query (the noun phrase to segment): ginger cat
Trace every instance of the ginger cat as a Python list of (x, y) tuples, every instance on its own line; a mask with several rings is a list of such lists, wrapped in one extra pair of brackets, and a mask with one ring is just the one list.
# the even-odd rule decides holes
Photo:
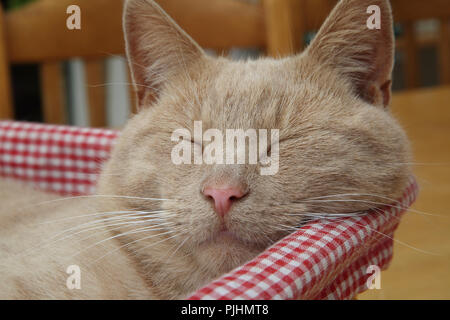
[[(346, 215), (360, 214), (382, 202), (400, 197), (408, 181), (410, 156), (408, 139), (389, 111), (391, 76), (394, 48), (391, 8), (388, 0), (341, 0), (325, 22), (309, 47), (302, 54), (282, 59), (262, 58), (255, 61), (236, 61), (208, 56), (155, 2), (148, 0), (129, 0), (125, 2), (124, 23), (127, 53), (141, 109), (124, 128), (109, 160), (103, 168), (98, 187), (98, 196), (66, 199), (32, 190), (12, 181), (0, 181), (0, 299), (180, 299), (214, 279), (253, 258), (275, 242), (316, 216), (325, 217), (330, 213)], [(269, 146), (265, 152), (276, 147), (279, 151), (279, 169), (275, 175), (262, 175), (258, 172), (261, 164), (173, 164), (171, 154), (174, 143), (170, 137), (177, 128), (193, 128), (194, 121), (202, 121), (203, 129), (279, 129), (279, 143)], [(381, 29), (367, 29), (367, 8), (377, 4), (381, 10)], [(80, 266), (82, 288), (70, 290), (66, 284), (70, 264)], [(333, 201), (314, 201), (323, 196), (333, 196)], [(193, 147), (200, 142), (192, 140)]]

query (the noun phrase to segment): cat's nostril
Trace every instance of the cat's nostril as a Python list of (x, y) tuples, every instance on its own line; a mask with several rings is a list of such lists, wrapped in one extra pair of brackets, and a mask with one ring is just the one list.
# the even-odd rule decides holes
[(214, 201), (214, 205), (215, 211), (220, 215), (218, 216), (224, 217), (229, 211), (233, 203), (244, 196), (245, 196), (246, 192), (242, 189), (238, 187), (205, 187), (203, 191), (204, 195), (210, 198)]

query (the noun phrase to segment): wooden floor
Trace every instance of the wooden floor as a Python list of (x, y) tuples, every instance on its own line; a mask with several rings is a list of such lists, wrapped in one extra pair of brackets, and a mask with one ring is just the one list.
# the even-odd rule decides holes
[(394, 247), (394, 257), (390, 268), (381, 274), (381, 290), (369, 290), (358, 296), (358, 299), (450, 299), (450, 87), (444, 88), (428, 89), (394, 95), (392, 111), (404, 126), (412, 142), (415, 156), (414, 170), (421, 189), (417, 203), (411, 208), (435, 215), (427, 215), (410, 211), (403, 218), (399, 228), (394, 236), (397, 241)]

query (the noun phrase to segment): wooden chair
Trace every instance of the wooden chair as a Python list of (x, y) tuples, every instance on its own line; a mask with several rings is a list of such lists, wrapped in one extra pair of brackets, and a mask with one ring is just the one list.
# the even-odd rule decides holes
[[(414, 88), (419, 86), (419, 76), (418, 52), (421, 47), (433, 45), (438, 48), (440, 81), (441, 84), (450, 84), (450, 1), (446, 0), (430, 0), (426, 1), (416, 0), (391, 0), (396, 21), (402, 23), (404, 30), (404, 36), (398, 40), (397, 47), (406, 53), (407, 65), (405, 70), (406, 88)], [(418, 36), (415, 29), (415, 22), (419, 20), (432, 19), (440, 20), (440, 32), (436, 35), (426, 35)]]
[[(419, 86), (419, 69), (418, 52), (420, 48), (432, 45), (438, 47), (440, 80), (440, 84), (450, 84), (450, 0), (391, 0), (395, 21), (401, 23), (404, 28), (404, 33), (397, 41), (397, 50), (405, 52), (406, 58), (406, 66), (404, 75), (406, 82), (406, 88), (413, 88)], [(336, 4), (337, 0), (301, 0), (294, 5), (300, 8), (301, 13), (295, 17), (294, 25), (296, 29), (295, 34), (304, 35), (307, 31), (316, 30), (319, 28), (331, 10)], [(417, 35), (414, 25), (418, 20), (433, 19), (439, 19), (441, 27), (439, 35)]]
[[(5, 13), (0, 10), (0, 119), (13, 119), (13, 106), (9, 68), (10, 64), (31, 63), (40, 63), (41, 85), (44, 119), (48, 123), (66, 123), (64, 81), (61, 62), (74, 57), (82, 57), (85, 63), (86, 78), (90, 121), (91, 126), (106, 126), (104, 88), (91, 85), (104, 83), (103, 59), (111, 55), (122, 55), (124, 51), (122, 28), (122, 16), (123, 0), (39, 0), (22, 8)], [(301, 37), (296, 34), (295, 15), (299, 12), (298, 8), (299, 0), (262, 0), (262, 5), (252, 4), (237, 0), (156, 0), (202, 47), (223, 51), (233, 47), (263, 47), (270, 56), (283, 56), (298, 51)], [(81, 9), (81, 30), (70, 30), (66, 28), (67, 6), (77, 4)]]

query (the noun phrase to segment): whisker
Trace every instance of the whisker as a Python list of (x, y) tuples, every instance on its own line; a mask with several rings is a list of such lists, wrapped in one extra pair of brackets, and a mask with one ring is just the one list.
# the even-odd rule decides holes
[[(97, 242), (85, 248), (71, 256), (69, 257), (72, 258), (88, 250), (93, 247), (110, 240), (127, 235), (132, 234), (138, 233), (146, 231), (165, 230), (167, 229), (163, 228), (156, 228), (156, 229), (152, 227), (142, 228), (138, 231), (135, 230), (123, 233), (120, 233)], [(148, 238), (150, 238), (154, 236), (158, 236), (162, 234), (166, 234), (168, 232), (164, 232), (164, 233), (153, 235)], [(170, 233), (173, 231), (167, 231)]]
[(363, 215), (368, 213), (365, 211), (359, 211), (361, 212), (345, 213), (327, 213), (323, 212), (319, 213), (310, 212), (300, 213), (284, 213), (285, 215), (294, 216), (317, 217), (321, 218), (320, 217), (324, 216), (331, 217), (341, 217), (339, 218), (346, 217), (355, 217)]
[[(53, 245), (66, 239), (71, 238), (77, 235), (82, 233), (101, 229), (106, 231), (105, 227), (108, 227), (121, 226), (121, 227), (129, 225), (145, 223), (145, 221), (134, 221), (132, 222), (124, 222), (107, 225), (106, 226), (100, 223), (98, 223), (99, 225), (77, 231), (78, 227), (71, 228), (70, 230), (66, 230), (55, 235), (51, 237), (39, 245), (40, 248), (45, 247), (49, 247), (47, 246)], [(63, 236), (66, 233), (72, 230), (76, 232), (70, 233), (67, 235)], [(57, 238), (61, 236), (62, 236), (64, 237), (59, 238)]]
[(170, 259), (184, 244), (186, 241), (192, 237), (192, 233), (191, 235), (188, 235), (180, 244), (175, 250), (175, 251), (172, 252), (169, 257), (166, 258), (166, 261)]
[[(399, 208), (403, 210), (407, 210), (411, 212), (428, 216), (434, 216), (447, 218), (447, 216), (443, 215), (430, 213), (418, 210), (405, 206), (399, 202), (396, 204), (391, 204), (385, 203), (366, 200), (356, 199), (337, 199), (335, 200), (306, 200), (303, 202), (310, 203), (323, 203), (344, 202), (357, 202), (377, 205), (380, 206), (385, 206), (393, 208)], [(376, 208), (371, 208), (367, 210), (372, 210)]]
[[(63, 234), (69, 231), (79, 229), (86, 226), (94, 225), (98, 224), (105, 225), (104, 221), (118, 220), (122, 220), (126, 219), (131, 216), (134, 217), (133, 215), (136, 215), (136, 213), (132, 213), (134, 214), (126, 215), (121, 215), (117, 217), (103, 218), (92, 221), (87, 222), (64, 230), (57, 235), (59, 235)], [(141, 212), (143, 213), (138, 213), (141, 214), (146, 214), (151, 212)], [(150, 215), (146, 217), (148, 218), (149, 217), (153, 217), (153, 215)], [(139, 216), (136, 218), (140, 218), (143, 216)], [(154, 217), (157, 218), (158, 216)]]
[(139, 197), (131, 196), (111, 195), (82, 195), (78, 196), (74, 196), (44, 201), (31, 205), (19, 208), (22, 209), (26, 209), (32, 207), (38, 206), (55, 203), (74, 199), (93, 198), (108, 198), (129, 199), (143, 200), (152, 201), (177, 201), (177, 199), (155, 198), (151, 198)]
[[(157, 236), (161, 236), (161, 235), (173, 233), (183, 228), (179, 227), (163, 233), (150, 236), (139, 239), (132, 241), (120, 246), (117, 248), (103, 255), (94, 261), (93, 264), (97, 262), (107, 256), (119, 250), (127, 247), (135, 243), (146, 240), (153, 237)], [(161, 240), (151, 244), (150, 246), (146, 246), (142, 248), (135, 251), (136, 252), (140, 251), (141, 250), (155, 245), (168, 240), (178, 235), (176, 234), (168, 238), (165, 238)]]
[[(120, 226), (120, 227), (146, 223), (151, 224), (154, 226), (170, 225), (173, 223), (166, 222), (166, 220), (153, 215), (134, 217), (129, 217), (125, 216), (114, 217), (113, 223), (105, 223), (105, 219), (100, 219), (96, 220), (69, 228), (52, 236), (45, 241), (40, 244), (39, 247), (48, 247), (48, 246), (69, 238), (73, 237), (79, 234), (100, 229), (105, 229), (106, 232), (110, 228), (116, 226)], [(144, 218), (142, 217), (146, 218), (138, 221), (136, 219)], [(63, 235), (69, 233), (69, 234), (64, 236)], [(119, 221), (122, 222), (115, 223)]]
[(149, 212), (129, 210), (127, 211), (113, 211), (99, 212), (90, 214), (86, 214), (68, 217), (59, 219), (51, 220), (46, 221), (35, 224), (38, 225), (51, 223), (64, 221), (81, 218), (86, 217), (90, 217), (103, 215), (116, 214), (129, 214), (127, 213), (134, 214), (151, 213), (164, 212), (162, 211), (155, 211)]
[[(354, 219), (350, 222), (358, 225), (363, 228), (366, 228), (370, 230), (375, 233), (379, 234), (404, 246), (418, 252), (431, 255), (438, 256), (442, 256), (442, 254), (440, 254), (433, 252), (424, 250), (413, 246), (407, 243), (390, 236), (373, 228), (367, 225), (356, 222)], [(340, 223), (342, 222), (349, 223), (351, 223), (349, 222), (344, 219), (338, 220), (340, 219), (332, 219), (332, 221), (319, 221), (315, 223), (325, 224)], [(286, 228), (285, 231), (293, 230), (297, 230), (300, 228), (287, 226), (285, 225), (281, 225), (281, 226)], [(322, 220), (327, 220), (327, 216), (324, 216)]]

